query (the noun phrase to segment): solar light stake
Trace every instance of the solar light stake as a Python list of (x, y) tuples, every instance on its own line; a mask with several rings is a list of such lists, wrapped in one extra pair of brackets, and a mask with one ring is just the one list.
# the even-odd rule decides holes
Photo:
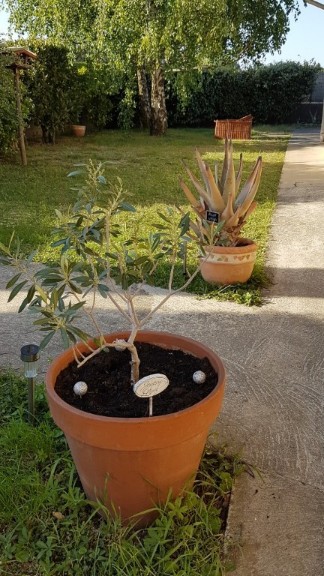
[(24, 376), (26, 377), (28, 384), (28, 417), (30, 424), (35, 424), (35, 379), (37, 375), (37, 370), (39, 355), (39, 346), (32, 344), (27, 344), (21, 348), (21, 353), (20, 357), (24, 364)]
[(187, 260), (187, 243), (185, 240), (182, 244), (183, 252), (183, 265), (182, 272), (184, 277), (188, 277)]

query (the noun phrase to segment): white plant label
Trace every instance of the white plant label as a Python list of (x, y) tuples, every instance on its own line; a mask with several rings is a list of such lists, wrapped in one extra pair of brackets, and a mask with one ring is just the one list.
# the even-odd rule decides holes
[(169, 379), (165, 375), (157, 373), (142, 378), (135, 383), (133, 387), (134, 393), (139, 397), (146, 398), (150, 398), (158, 394), (159, 394), (167, 388), (169, 384)]

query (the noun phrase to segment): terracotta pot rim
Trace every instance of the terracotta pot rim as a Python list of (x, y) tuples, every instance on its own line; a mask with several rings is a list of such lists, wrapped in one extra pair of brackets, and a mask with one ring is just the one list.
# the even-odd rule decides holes
[(210, 246), (208, 245), (204, 247), (206, 252), (216, 252), (223, 253), (221, 252), (227, 253), (232, 252), (245, 252), (246, 250), (253, 251), (257, 249), (257, 245), (254, 240), (247, 238), (239, 238), (239, 245), (233, 246), (226, 246), (216, 245)]
[[(103, 416), (80, 410), (67, 403), (59, 396), (55, 390), (55, 386), (50, 384), (51, 379), (56, 380), (55, 373), (55, 368), (62, 358), (66, 358), (65, 368), (74, 358), (71, 347), (59, 354), (51, 363), (47, 371), (45, 378), (47, 395), (51, 396), (53, 401), (63, 409), (69, 411), (76, 416), (102, 423), (109, 421), (118, 423), (129, 426), (136, 424), (145, 423), (145, 425), (152, 425), (160, 420), (167, 419), (171, 420), (182, 417), (189, 413), (194, 411), (209, 400), (211, 396), (215, 394), (225, 381), (225, 369), (219, 356), (208, 346), (191, 338), (163, 331), (145, 330), (139, 331), (138, 336), (148, 334), (157, 335), (161, 334), (170, 336), (188, 343), (198, 345), (211, 354), (217, 362), (217, 373), (218, 379), (217, 383), (213, 389), (206, 397), (187, 408), (178, 411), (163, 415), (137, 418), (123, 417)], [(130, 331), (119, 331), (106, 334), (105, 338), (113, 339), (126, 337), (130, 334)], [(215, 364), (211, 363), (216, 372)], [(174, 346), (174, 349), (179, 349), (179, 346)], [(192, 353), (185, 349), (184, 349), (185, 352)]]

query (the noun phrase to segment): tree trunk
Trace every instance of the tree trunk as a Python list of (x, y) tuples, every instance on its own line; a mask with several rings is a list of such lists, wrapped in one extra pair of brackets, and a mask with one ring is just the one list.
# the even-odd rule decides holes
[(140, 126), (142, 130), (149, 130), (151, 121), (151, 110), (149, 88), (147, 75), (144, 68), (139, 68), (141, 69), (137, 69), (138, 88), (139, 96), (139, 104)]
[(162, 70), (158, 65), (153, 72), (151, 78), (151, 116), (150, 135), (162, 135), (166, 133), (167, 127), (167, 113), (165, 99), (164, 78)]
[(321, 124), (320, 135), (320, 141), (323, 142), (324, 142), (324, 99), (323, 99), (322, 116)]
[(55, 129), (50, 127), (46, 124), (42, 123), (41, 125), (42, 133), (42, 140), (44, 144), (55, 144)]

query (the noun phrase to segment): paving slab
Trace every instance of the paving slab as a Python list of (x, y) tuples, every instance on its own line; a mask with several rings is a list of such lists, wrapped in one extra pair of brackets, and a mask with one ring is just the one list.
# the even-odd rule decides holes
[[(324, 515), (324, 493), (309, 485), (305, 485), (285, 477), (271, 474), (264, 474), (261, 480), (248, 478), (237, 484), (231, 500), (231, 514), (228, 522), (227, 533), (231, 538), (233, 563), (238, 567), (229, 576), (240, 576), (244, 575), (257, 576), (324, 576), (324, 549), (323, 545), (324, 533), (323, 519)], [(248, 514), (242, 514), (242, 501), (248, 506)]]

